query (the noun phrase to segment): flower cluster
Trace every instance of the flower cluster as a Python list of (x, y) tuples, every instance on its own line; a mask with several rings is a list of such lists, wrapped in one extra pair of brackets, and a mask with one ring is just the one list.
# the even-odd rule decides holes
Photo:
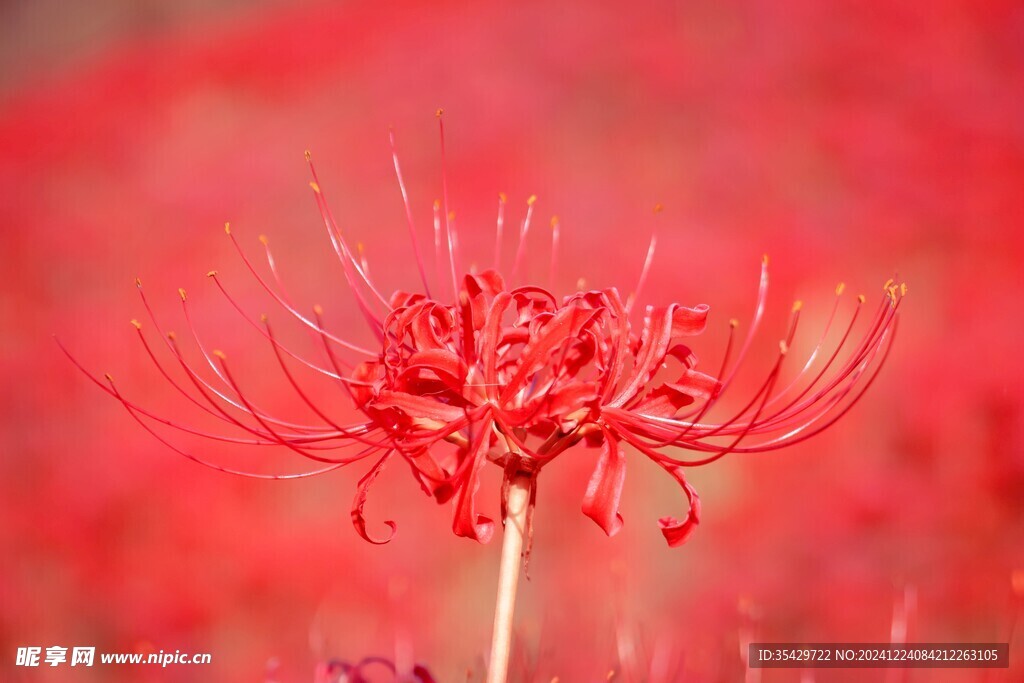
[[(626, 476), (627, 445), (664, 469), (682, 488), (689, 506), (681, 518), (665, 516), (658, 523), (670, 547), (684, 543), (700, 520), (700, 501), (685, 477), (685, 468), (710, 463), (727, 454), (764, 451), (799, 442), (825, 429), (847, 412), (872, 382), (890, 347), (905, 286), (892, 281), (858, 341), (852, 333), (866, 301), (861, 295), (835, 347), (827, 350), (844, 287), (837, 287), (835, 304), (815, 349), (788, 382), (779, 382), (802, 309), (798, 301), (774, 364), (757, 392), (722, 420), (709, 419), (746, 356), (764, 315), (769, 260), (763, 259), (755, 314), (744, 340), (736, 339), (737, 320), (732, 321), (723, 360), (714, 375), (700, 371), (688, 341), (706, 329), (708, 305), (647, 307), (639, 324), (633, 320), (633, 305), (654, 254), (653, 240), (640, 285), (624, 300), (616, 288), (581, 290), (561, 298), (534, 284), (510, 287), (498, 271), (506, 198), (500, 195), (494, 270), (460, 272), (457, 235), (445, 202), (434, 206), (435, 287), (449, 289), (450, 298), (432, 295), (396, 154), (395, 164), (423, 286), (421, 293), (396, 292), (386, 299), (372, 281), (360, 250), (352, 250), (334, 220), (314, 171), (311, 185), (330, 240), (361, 311), (379, 345), (364, 349), (326, 329), (319, 305), (305, 315), (287, 298), (266, 238), (261, 237), (275, 285), (262, 276), (226, 225), (226, 232), (252, 272), (273, 298), (321, 341), (326, 361), (321, 365), (294, 352), (278, 340), (266, 316), (252, 321), (272, 346), (285, 378), (298, 397), (322, 419), (321, 425), (301, 425), (268, 414), (243, 394), (222, 353), (195, 342), (216, 377), (206, 377), (184, 359), (174, 334), (160, 334), (188, 382), (182, 385), (164, 368), (138, 321), (131, 321), (159, 372), (188, 400), (217, 419), (248, 434), (244, 437), (207, 433), (162, 417), (123, 396), (111, 379), (92, 378), (150, 432), (183, 455), (221, 470), (234, 472), (177, 448), (153, 428), (153, 422), (221, 441), (284, 446), (324, 465), (315, 471), (273, 478), (315, 475), (370, 457), (376, 461), (358, 485), (351, 516), (359, 534), (375, 544), (389, 541), (397, 527), (389, 520), (389, 535), (379, 539), (367, 532), (363, 509), (371, 485), (392, 457), (406, 461), (423, 490), (441, 503), (454, 502), (454, 533), (486, 543), (494, 533), (494, 521), (476, 510), (482, 470), (490, 463), (503, 468), (505, 485), (524, 475), (534, 488), (539, 470), (574, 446), (600, 449), (581, 507), (610, 536), (622, 527), (619, 505)], [(342, 425), (308, 397), (288, 365), (297, 362), (337, 381), (349, 395), (363, 419)], [(535, 200), (531, 197), (520, 231), (513, 277), (520, 267)], [(680, 448), (698, 453), (695, 459), (680, 459), (669, 455)], [(213, 270), (208, 275), (244, 317)], [(193, 335), (187, 294), (179, 293)], [(327, 455), (334, 448), (354, 449), (344, 456)], [(557, 247), (558, 221), (553, 222), (553, 250)], [(160, 331), (144, 293), (141, 300)]]

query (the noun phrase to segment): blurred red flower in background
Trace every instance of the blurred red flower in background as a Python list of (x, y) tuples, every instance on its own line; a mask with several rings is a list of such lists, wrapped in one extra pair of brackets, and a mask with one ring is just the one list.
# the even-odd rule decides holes
[[(348, 474), (270, 486), (183, 467), (60, 363), (47, 336), (58, 331), (88, 367), (110, 368), (124, 393), (172, 415), (165, 385), (148, 380), (146, 353), (118, 330), (134, 305), (128, 284), (140, 272), (161, 292), (192, 283), (216, 263), (225, 278), (236, 273), (207, 236), (229, 218), (239, 226), (290, 230), (276, 256), (293, 274), (289, 294), (309, 301), (330, 276), (320, 240), (299, 234), (306, 208), (296, 151), (315, 146), (353, 234), (364, 242), (379, 282), (411, 292), (418, 276), (391, 242), (405, 219), (387, 160), (387, 139), (366, 134), (389, 124), (413, 132), (439, 103), (454, 117), (448, 167), (466, 254), (488, 251), (492, 226), (494, 193), (537, 194), (561, 213), (562, 247), (585, 272), (559, 271), (563, 289), (582, 274), (598, 289), (636, 277), (620, 254), (650, 228), (636, 217), (660, 200), (659, 250), (644, 291), (656, 307), (696, 290), (727, 316), (750, 309), (751, 288), (734, 267), (770, 251), (781, 264), (773, 288), (782, 302), (806, 297), (805, 313), (829, 309), (811, 294), (831, 289), (833, 273), (857, 273), (855, 287), (885, 279), (894, 267), (916, 290), (885, 372), (842, 428), (767, 461), (739, 455), (693, 473), (693, 483), (713, 502), (689, 553), (660, 553), (661, 535), (631, 524), (614, 545), (580, 532), (579, 501), (595, 463), (585, 455), (551, 470), (538, 501), (538, 539), (544, 547), (523, 606), (523, 663), (539, 679), (601, 679), (627, 656), (613, 635), (615, 621), (667, 634), (693, 680), (734, 680), (742, 675), (740, 595), (758, 607), (757, 633), (765, 639), (887, 639), (896, 595), (913, 584), (918, 599), (911, 639), (1004, 639), (1016, 609), (1008, 577), (1023, 564), (1024, 462), (1019, 328), (1024, 170), (1022, 12), (1017, 3), (822, 4), (797, 1), (778, 3), (634, 3), (627, 15), (587, 3), (523, 4), (509, 10), (452, 3), (275, 7), (180, 15), (93, 3), (78, 10), (6, 9), (0, 122), (0, 205), (6, 262), (2, 292), (4, 393), (0, 536), (8, 553), (0, 569), (0, 639), (9, 653), (20, 646), (83, 643), (123, 650), (145, 645), (214, 652), (216, 680), (258, 680), (269, 657), (278, 657), (289, 680), (307, 680), (315, 661), (337, 656), (350, 660), (410, 642), (440, 681), (479, 669), (467, 646), (489, 620), (490, 605), (473, 602), (493, 584), (494, 555), (437, 533), (449, 520), (432, 512), (405, 514), (402, 540), (375, 550), (340, 532), (337, 493), (353, 488)], [(218, 340), (270, 410), (300, 410), (257, 371), (267, 358), (245, 359), (235, 323), (199, 291), (191, 297), (196, 325)], [(402, 154), (414, 207), (436, 196), (438, 160), (433, 140), (420, 135)], [(654, 516), (672, 502), (673, 487), (639, 466), (621, 503), (624, 516)], [(336, 301), (322, 301), (332, 327), (357, 329), (340, 311), (357, 310), (339, 286)], [(390, 511), (404, 505), (406, 488), (397, 480), (366, 505)], [(226, 452), (226, 465), (267, 471), (281, 462)], [(711, 327), (701, 343), (724, 349), (726, 331)], [(254, 311), (258, 291), (243, 288), (232, 296)], [(543, 273), (528, 259), (522, 277), (538, 282)], [(177, 669), (161, 680), (194, 680), (196, 672)], [(928, 680), (964, 680), (940, 670)], [(764, 329), (785, 329), (769, 314)], [(94, 668), (82, 680), (112, 675)]]

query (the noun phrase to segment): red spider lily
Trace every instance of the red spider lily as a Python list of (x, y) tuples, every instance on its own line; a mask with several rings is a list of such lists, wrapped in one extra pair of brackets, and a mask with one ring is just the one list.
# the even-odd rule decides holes
[[(108, 374), (106, 382), (88, 375), (157, 438), (184, 456), (220, 470), (269, 478), (293, 478), (326, 472), (365, 458), (377, 459), (359, 483), (351, 513), (357, 532), (370, 543), (387, 543), (394, 535), (396, 524), (385, 539), (369, 535), (363, 511), (369, 488), (394, 456), (406, 461), (423, 490), (441, 503), (454, 501), (454, 533), (486, 543), (493, 536), (494, 522), (475, 510), (483, 466), (491, 462), (503, 468), (505, 488), (520, 474), (531, 479), (531, 510), (538, 471), (574, 445), (601, 449), (583, 501), (582, 511), (612, 536), (624, 523), (618, 510), (625, 477), (627, 445), (649, 458), (680, 483), (689, 505), (682, 519), (666, 516), (658, 524), (670, 547), (684, 543), (700, 521), (700, 501), (684, 474), (685, 468), (710, 463), (728, 454), (767, 451), (802, 441), (832, 425), (856, 403), (874, 379), (889, 350), (906, 286), (889, 283), (860, 340), (852, 334), (866, 299), (861, 295), (836, 347), (825, 349), (843, 294), (842, 284), (819, 342), (794, 378), (780, 387), (783, 367), (799, 323), (801, 304), (796, 303), (775, 363), (755, 394), (723, 420), (710, 418), (750, 349), (764, 313), (768, 282), (768, 259), (763, 259), (756, 308), (747, 336), (737, 345), (734, 320), (718, 372), (713, 376), (697, 370), (697, 358), (686, 342), (705, 330), (708, 305), (647, 307), (638, 328), (629, 318), (654, 254), (653, 239), (637, 288), (624, 301), (616, 288), (575, 292), (560, 299), (546, 289), (532, 285), (508, 286), (498, 271), (506, 198), (500, 194), (494, 268), (460, 274), (457, 233), (447, 206), (447, 187), (434, 208), (434, 255), (452, 296), (446, 299), (431, 291), (396, 153), (394, 160), (424, 292), (383, 295), (369, 276), (366, 260), (347, 243), (334, 219), (311, 163), (314, 195), (332, 245), (363, 316), (379, 345), (363, 348), (325, 329), (319, 305), (306, 315), (287, 296), (266, 239), (261, 238), (275, 283), (263, 279), (227, 225), (225, 230), (254, 276), (273, 298), (319, 339), (328, 362), (323, 366), (300, 356), (279, 341), (265, 316), (255, 325), (270, 343), (290, 388), (323, 422), (315, 425), (297, 424), (269, 414), (245, 396), (220, 350), (209, 351), (194, 332), (185, 291), (179, 290), (185, 314), (200, 352), (216, 377), (209, 380), (185, 360), (174, 335), (161, 332), (169, 351), (188, 379), (184, 387), (167, 372), (137, 321), (132, 321), (153, 363), (178, 392), (209, 415), (249, 434), (244, 437), (207, 433), (162, 417), (122, 395)], [(255, 475), (225, 468), (179, 449), (155, 431), (147, 420), (222, 442), (283, 446), (321, 464), (315, 471), (289, 475)], [(362, 420), (342, 425), (311, 400), (291, 371), (287, 358), (339, 382), (362, 414)], [(511, 274), (518, 273), (536, 199), (530, 197)], [(697, 452), (696, 459), (679, 459), (667, 453), (677, 448)], [(208, 275), (244, 317), (213, 270)], [(677, 377), (664, 377), (669, 362), (681, 366)], [(157, 330), (161, 330), (138, 282), (144, 305)], [(553, 220), (553, 254), (557, 248), (558, 222)], [(329, 454), (343, 448), (354, 449), (344, 456)]]

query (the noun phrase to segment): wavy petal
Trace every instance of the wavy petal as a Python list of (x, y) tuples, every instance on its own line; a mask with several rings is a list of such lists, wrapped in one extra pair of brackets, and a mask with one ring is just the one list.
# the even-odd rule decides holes
[(675, 465), (662, 465), (665, 470), (676, 479), (682, 487), (687, 497), (689, 504), (689, 509), (685, 518), (681, 521), (671, 516), (661, 517), (658, 522), (662, 532), (670, 547), (678, 547), (687, 541), (700, 522), (701, 509), (700, 500), (696, 492), (690, 484), (686, 481), (682, 467)]
[(475, 496), (480, 484), (479, 473), (486, 461), (486, 454), (490, 441), (492, 421), (489, 416), (475, 424), (478, 432), (465, 456), (472, 459), (462, 480), (457, 486), (458, 492), (455, 503), (455, 516), (452, 529), (456, 535), (474, 539), (481, 543), (488, 543), (494, 534), (494, 523), (490, 518), (476, 513), (475, 504)]
[(588, 486), (583, 502), (582, 511), (602, 528), (608, 536), (613, 536), (620, 530), (624, 521), (618, 510), (626, 472), (625, 456), (617, 440), (607, 434), (602, 446), (602, 451)]
[(376, 539), (371, 537), (366, 530), (366, 523), (363, 510), (370, 487), (381, 472), (394, 452), (389, 450), (358, 482), (356, 495), (354, 499), (351, 514), (353, 524), (358, 534), (365, 540), (371, 543), (380, 545), (390, 542), (396, 534), (397, 524), (387, 519), (384, 524), (391, 528), (388, 536), (383, 539)]

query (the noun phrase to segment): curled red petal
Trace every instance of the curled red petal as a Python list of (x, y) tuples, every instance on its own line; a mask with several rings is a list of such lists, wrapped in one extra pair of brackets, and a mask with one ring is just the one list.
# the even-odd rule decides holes
[(391, 528), (387, 537), (383, 539), (376, 539), (371, 537), (366, 530), (366, 522), (363, 511), (369, 489), (377, 477), (383, 470), (393, 451), (388, 451), (358, 482), (356, 495), (354, 499), (351, 514), (353, 524), (358, 534), (365, 540), (371, 543), (381, 545), (390, 542), (396, 534), (397, 525), (392, 521), (388, 520), (383, 523)]
[(682, 306), (674, 306), (672, 312), (672, 325), (671, 332), (673, 337), (682, 336), (691, 336), (699, 334), (703, 332), (706, 326), (706, 322), (709, 306), (705, 304), (701, 304), (691, 308)]
[(678, 547), (687, 541), (700, 522), (701, 507), (699, 497), (691, 485), (686, 481), (682, 467), (675, 465), (663, 465), (663, 468), (677, 480), (683, 488), (689, 503), (689, 509), (685, 518), (681, 521), (671, 516), (659, 518), (659, 526), (670, 547)]
[(465, 409), (449, 405), (430, 398), (406, 393), (385, 390), (380, 392), (377, 398), (373, 403), (373, 407), (378, 409), (391, 408), (396, 408), (400, 410), (411, 418), (421, 418), (446, 423), (455, 421), (465, 416)]
[(481, 543), (489, 542), (494, 532), (494, 522), (487, 517), (476, 513), (475, 504), (475, 496), (480, 484), (479, 471), (487, 461), (486, 454), (490, 441), (492, 420), (486, 419), (478, 423), (478, 433), (472, 442), (469, 451), (465, 456), (472, 459), (457, 487), (458, 493), (455, 503), (455, 516), (452, 529), (456, 535), (474, 539)]
[(632, 409), (635, 413), (656, 417), (673, 417), (680, 409), (693, 403), (694, 398), (680, 386), (672, 384), (664, 384), (652, 390), (636, 405)]
[(399, 374), (399, 379), (403, 379), (408, 375), (420, 375), (425, 372), (429, 372), (451, 390), (461, 394), (464, 387), (467, 370), (465, 363), (454, 353), (448, 350), (432, 349), (432, 350), (414, 352), (406, 361), (404, 367)]
[(678, 410), (693, 403), (695, 399), (708, 400), (718, 391), (720, 384), (716, 378), (701, 372), (687, 369), (676, 383), (666, 383), (652, 390), (638, 403), (629, 409), (635, 413), (656, 417), (674, 417)]
[(608, 536), (614, 536), (623, 526), (623, 519), (618, 510), (626, 472), (625, 456), (617, 440), (607, 435), (602, 445), (602, 451), (587, 488), (582, 507), (583, 513), (595, 521), (605, 532)]

